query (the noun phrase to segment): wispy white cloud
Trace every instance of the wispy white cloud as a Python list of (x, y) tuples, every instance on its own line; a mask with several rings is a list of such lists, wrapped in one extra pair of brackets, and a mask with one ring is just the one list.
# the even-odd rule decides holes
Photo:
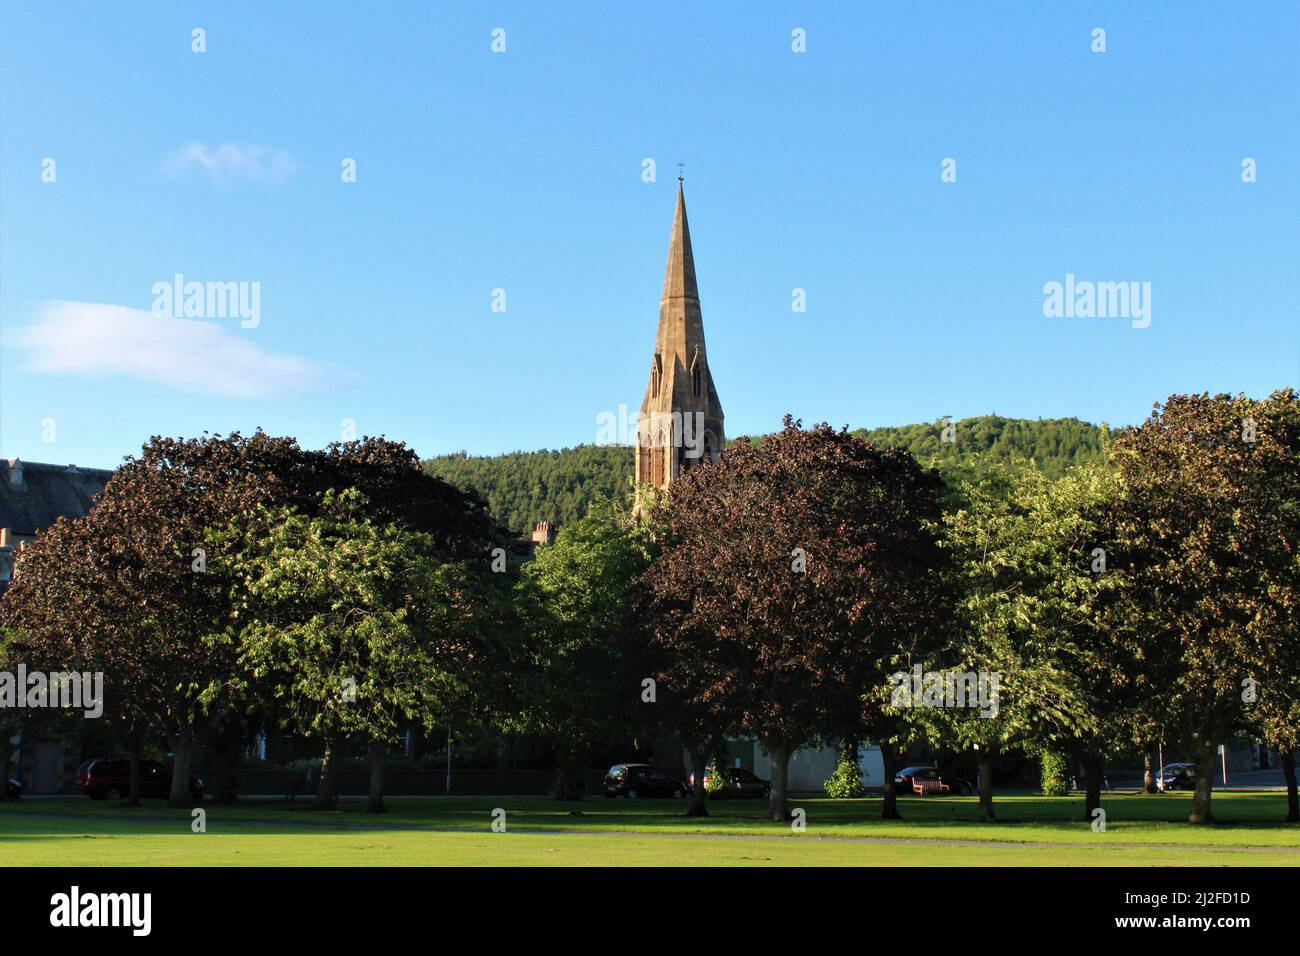
[(338, 378), (350, 378), (354, 375), (303, 357), (269, 352), (256, 345), (236, 324), (156, 316), (152, 312), (117, 305), (69, 301), (44, 302), (34, 323), (8, 332), (4, 341), (24, 354), (28, 369), (40, 373), (103, 377), (127, 377), (187, 391), (239, 398), (269, 398), (322, 390)]
[(298, 167), (287, 150), (266, 145), (235, 142), (225, 142), (213, 145), (191, 140), (170, 154), (164, 160), (162, 171), (177, 178), (193, 168), (201, 169), (217, 183), (227, 184), (238, 179), (246, 179), (276, 183), (285, 181)]

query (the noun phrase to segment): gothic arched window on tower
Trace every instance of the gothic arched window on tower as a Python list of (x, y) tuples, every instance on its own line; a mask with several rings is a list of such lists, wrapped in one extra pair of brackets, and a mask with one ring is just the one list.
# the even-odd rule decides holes
[(660, 354), (656, 353), (653, 361), (651, 377), (651, 391), (653, 397), (658, 397), (660, 393), (662, 378), (662, 358)]
[(702, 363), (700, 360), (698, 345), (693, 355), (691, 366), (692, 382), (692, 391), (694, 396), (698, 398), (701, 394), (702, 380)]

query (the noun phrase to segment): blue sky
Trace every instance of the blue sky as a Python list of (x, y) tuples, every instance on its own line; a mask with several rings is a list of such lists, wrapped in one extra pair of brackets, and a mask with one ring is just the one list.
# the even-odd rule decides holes
[[(712, 370), (733, 436), (775, 429), (783, 413), (864, 427), (985, 414), (1135, 422), (1168, 393), (1209, 390), (1262, 394), (1300, 381), (1300, 127), (1300, 8), (1295, 3), (699, 4), (9, 3), (0, 4), (0, 455), (110, 467), (152, 435), (267, 429), (315, 447), (339, 438), (347, 418), (360, 434), (388, 434), (426, 454), (562, 447), (596, 440), (598, 414), (640, 405), (652, 350), (678, 163), (682, 162)], [(1046, 318), (1043, 287), (1072, 273), (1081, 280), (1151, 283), (1149, 328), (1122, 318)], [(260, 319), (152, 317), (153, 287), (179, 273), (188, 280), (260, 283)], [(343, 158), (357, 160), (357, 182), (340, 182)], [(807, 312), (791, 311), (792, 289), (806, 289)], [(191, 51), (193, 28), (206, 30), (207, 53)], [(806, 30), (806, 53), (791, 51), (793, 29)], [(956, 159), (956, 182), (940, 181), (944, 159)], [(1257, 182), (1242, 182), (1244, 158), (1256, 160)], [(656, 160), (657, 181), (642, 182), (643, 159)], [(1106, 29), (1106, 52), (1091, 52), (1096, 27)], [(491, 51), (493, 29), (505, 29), (505, 53)], [(491, 311), (496, 288), (506, 290), (506, 312)], [(42, 182), (44, 159), (55, 159), (55, 182)]]

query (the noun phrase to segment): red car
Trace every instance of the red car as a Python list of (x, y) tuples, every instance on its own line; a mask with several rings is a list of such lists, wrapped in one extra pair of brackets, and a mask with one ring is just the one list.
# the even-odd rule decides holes
[[(121, 799), (130, 793), (130, 761), (125, 759), (92, 759), (82, 764), (76, 773), (75, 784), (77, 789), (93, 799)], [(171, 769), (155, 761), (141, 760), (140, 765), (140, 797), (170, 798), (172, 776)], [(190, 781), (191, 796), (196, 801), (202, 801), (204, 793), (202, 780), (192, 777)]]

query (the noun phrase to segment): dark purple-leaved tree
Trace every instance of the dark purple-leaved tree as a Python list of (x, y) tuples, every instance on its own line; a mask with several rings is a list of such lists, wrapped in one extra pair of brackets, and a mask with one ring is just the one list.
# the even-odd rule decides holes
[(656, 677), (665, 692), (691, 701), (690, 716), (694, 727), (736, 728), (758, 736), (773, 760), (769, 819), (788, 820), (788, 764), (793, 751), (819, 737), (834, 735), (863, 719), (864, 696), (881, 684), (904, 636), (929, 626), (938, 605), (935, 576), (943, 558), (927, 523), (937, 516), (939, 479), (901, 450), (882, 450), (823, 423), (807, 430), (787, 415), (783, 429), (757, 445), (739, 441), (717, 464), (702, 464), (685, 472), (655, 510), (660, 551), (643, 577), (642, 625), (662, 667)]

